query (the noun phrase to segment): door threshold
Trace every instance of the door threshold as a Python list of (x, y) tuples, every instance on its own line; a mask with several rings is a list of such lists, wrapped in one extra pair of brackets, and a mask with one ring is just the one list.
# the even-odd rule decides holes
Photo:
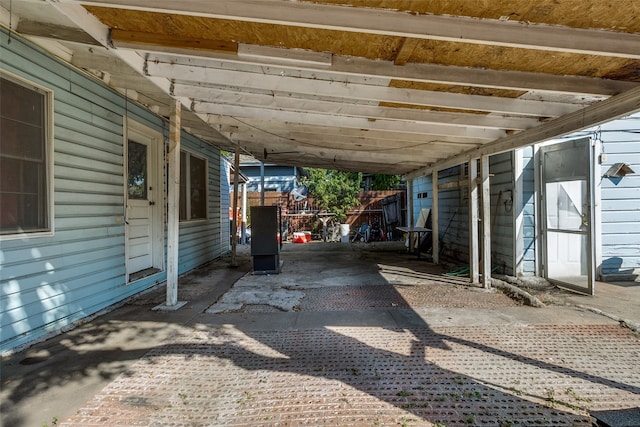
[(133, 273), (129, 275), (129, 282), (133, 282), (160, 272), (161, 270), (157, 268), (149, 268)]

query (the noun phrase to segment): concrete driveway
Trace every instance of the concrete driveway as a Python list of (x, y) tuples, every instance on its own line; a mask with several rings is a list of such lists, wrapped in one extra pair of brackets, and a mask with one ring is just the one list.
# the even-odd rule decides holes
[(540, 308), (527, 307), (499, 292), (466, 286), (465, 279), (442, 276), (443, 270), (407, 254), (396, 242), (369, 244), (309, 244), (284, 246), (282, 274), (263, 276), (249, 274), (250, 260), (245, 249), (239, 269), (227, 269), (228, 260), (219, 260), (180, 280), (180, 299), (190, 303), (178, 312), (153, 312), (150, 308), (162, 301), (164, 289), (158, 289), (94, 321), (2, 361), (2, 420), (4, 426), (217, 426), (372, 425), (419, 426), (519, 425), (590, 426), (594, 410), (629, 417), (640, 404), (640, 341), (637, 334), (597, 307), (599, 299), (590, 298), (591, 305), (571, 303), (572, 295), (548, 291), (545, 299), (553, 304)]

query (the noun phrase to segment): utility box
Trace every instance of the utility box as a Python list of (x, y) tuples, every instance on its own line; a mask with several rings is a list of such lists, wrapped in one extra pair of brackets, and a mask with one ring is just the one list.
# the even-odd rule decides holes
[(281, 219), (279, 206), (255, 206), (251, 208), (251, 254), (253, 258), (253, 264), (254, 274), (266, 274), (279, 273), (281, 268), (280, 257), (280, 223)]

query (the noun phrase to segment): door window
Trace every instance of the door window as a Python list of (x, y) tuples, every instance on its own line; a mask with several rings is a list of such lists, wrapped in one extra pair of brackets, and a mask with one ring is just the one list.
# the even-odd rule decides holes
[(147, 199), (147, 182), (148, 178), (147, 163), (147, 146), (130, 140), (128, 142), (128, 198), (133, 199), (142, 200)]

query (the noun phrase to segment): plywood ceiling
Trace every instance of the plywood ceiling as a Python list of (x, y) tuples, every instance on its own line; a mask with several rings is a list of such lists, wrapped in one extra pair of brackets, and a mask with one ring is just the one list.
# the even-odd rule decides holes
[[(181, 99), (185, 108), (225, 138), (213, 141), (227, 150), (237, 146), (261, 159), (279, 163), (375, 172), (412, 174), (472, 157), (474, 152), (488, 153), (533, 142), (633, 110), (636, 93), (640, 84), (640, 3), (636, 0), (436, 0), (327, 0), (321, 1), (247, 0), (225, 1), (184, 0), (180, 2), (131, 0), (82, 1), (44, 2), (92, 35), (108, 32), (102, 54), (116, 56), (167, 94)], [(95, 60), (73, 40), (59, 40), (76, 53), (72, 63), (117, 78), (119, 70)], [(23, 25), (35, 36), (56, 38), (35, 26)], [(580, 123), (577, 113), (586, 107), (591, 112)]]

